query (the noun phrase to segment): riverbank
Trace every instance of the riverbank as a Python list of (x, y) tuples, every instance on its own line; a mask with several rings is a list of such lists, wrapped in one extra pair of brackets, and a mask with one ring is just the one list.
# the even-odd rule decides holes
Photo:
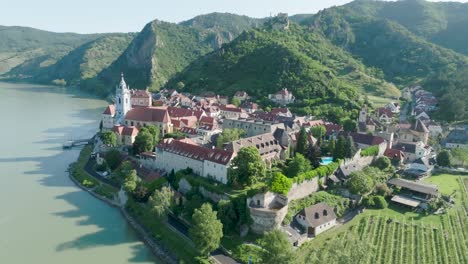
[[(170, 253), (165, 250), (163, 245), (162, 245), (151, 236), (150, 232), (146, 231), (144, 227), (126, 210), (125, 206), (118, 201), (116, 193), (114, 194), (112, 200), (95, 192), (94, 190), (104, 183), (90, 175), (84, 170), (84, 164), (86, 164), (90, 156), (90, 151), (85, 146), (80, 153), (77, 161), (69, 165), (68, 175), (74, 184), (91, 195), (113, 207), (118, 208), (121, 214), (137, 233), (139, 238), (141, 239), (156, 258), (164, 263), (173, 264), (178, 263), (178, 259)], [(83, 181), (81, 183), (76, 177), (76, 175)]]

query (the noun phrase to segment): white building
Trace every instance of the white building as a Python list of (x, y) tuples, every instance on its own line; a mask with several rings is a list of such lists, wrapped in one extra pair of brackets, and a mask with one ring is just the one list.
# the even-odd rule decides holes
[(306, 229), (309, 236), (315, 236), (331, 228), (336, 225), (336, 219), (337, 217), (332, 207), (331, 207), (324, 203), (319, 203), (312, 206), (305, 208), (298, 213), (295, 218), (297, 222), (301, 225)]
[(282, 90), (274, 94), (269, 94), (269, 99), (272, 101), (281, 105), (286, 105), (292, 103), (294, 103), (295, 99), (295, 98), (291, 92), (286, 89), (288, 88), (283, 88)]
[(166, 171), (166, 172), (177, 171), (189, 168), (193, 169), (193, 173), (206, 178), (210, 178), (219, 182), (226, 184), (228, 181), (227, 175), (229, 166), (234, 154), (233, 152), (224, 150), (207, 148), (195, 144), (189, 140), (182, 140), (166, 139), (156, 147), (156, 159), (155, 157), (156, 168)]

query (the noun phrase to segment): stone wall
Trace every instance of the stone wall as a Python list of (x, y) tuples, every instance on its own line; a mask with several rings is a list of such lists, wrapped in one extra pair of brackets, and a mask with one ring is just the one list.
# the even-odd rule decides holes
[(281, 224), (288, 211), (288, 207), (287, 205), (277, 210), (273, 210), (265, 208), (259, 208), (249, 207), (251, 217), (253, 222), (250, 227), (254, 233), (261, 234), (272, 230), (280, 227), (280, 223)]
[(288, 201), (290, 202), (294, 200), (301, 199), (308, 196), (313, 193), (318, 191), (319, 189), (319, 177), (316, 177), (312, 179), (301, 183), (294, 183), (287, 196), (288, 197)]
[[(207, 190), (202, 186), (198, 186), (198, 190), (203, 197), (212, 201), (216, 203), (220, 201), (221, 200), (228, 200), (230, 199), (226, 195), (213, 192)], [(185, 194), (191, 190), (192, 190), (193, 186), (191, 185), (189, 181), (182, 177), (178, 184), (180, 186), (179, 187), (178, 191), (184, 194)]]

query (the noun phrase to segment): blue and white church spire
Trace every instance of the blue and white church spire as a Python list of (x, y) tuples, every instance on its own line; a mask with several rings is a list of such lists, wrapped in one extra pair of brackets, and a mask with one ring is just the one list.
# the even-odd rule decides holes
[(121, 79), (120, 83), (116, 88), (115, 102), (116, 108), (116, 113), (115, 117), (114, 122), (115, 125), (119, 124), (123, 125), (125, 117), (127, 113), (127, 112), (131, 110), (131, 98), (130, 91), (124, 79), (123, 73), (121, 73)]

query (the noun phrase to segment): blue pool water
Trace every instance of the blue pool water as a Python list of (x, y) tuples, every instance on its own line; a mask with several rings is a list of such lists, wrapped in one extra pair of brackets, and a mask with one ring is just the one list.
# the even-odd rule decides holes
[(321, 163), (319, 164), (323, 165), (327, 165), (333, 162), (333, 157), (322, 157), (321, 159)]

